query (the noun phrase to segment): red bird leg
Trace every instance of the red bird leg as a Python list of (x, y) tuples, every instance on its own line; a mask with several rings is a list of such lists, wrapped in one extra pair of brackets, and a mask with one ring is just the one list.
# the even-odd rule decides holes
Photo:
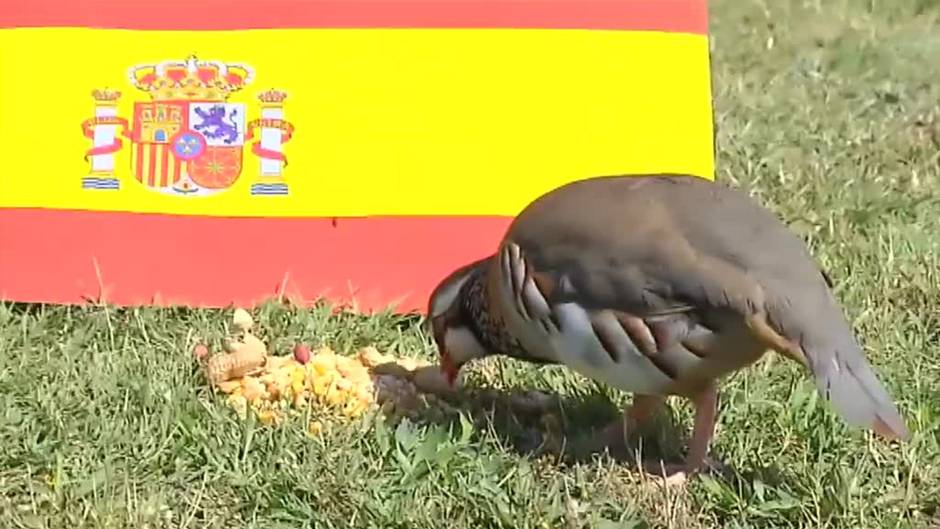
[(717, 415), (718, 393), (716, 384), (711, 384), (694, 399), (695, 415), (693, 431), (685, 461), (686, 472), (690, 474), (697, 472), (705, 465), (706, 459), (714, 433)]
[(695, 410), (695, 416), (692, 435), (686, 455), (685, 461), (682, 465), (660, 463), (643, 465), (649, 475), (662, 478), (666, 486), (680, 486), (686, 482), (686, 478), (702, 470), (705, 465), (716, 423), (718, 396), (717, 386), (711, 384), (693, 399)]
[(665, 397), (659, 396), (641, 395), (637, 394), (628, 408), (624, 411), (623, 416), (604, 428), (600, 436), (600, 440), (604, 446), (610, 447), (614, 446), (619, 447), (625, 445), (626, 438), (632, 430), (637, 429), (655, 415), (665, 404)]

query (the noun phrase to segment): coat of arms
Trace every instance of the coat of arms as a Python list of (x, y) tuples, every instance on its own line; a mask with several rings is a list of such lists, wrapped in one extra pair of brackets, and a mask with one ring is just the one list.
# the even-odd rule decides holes
[(149, 95), (150, 101), (135, 101), (132, 122), (117, 115), (117, 103), (122, 93), (115, 90), (94, 90), (95, 116), (82, 124), (83, 132), (94, 144), (85, 154), (91, 165), (90, 174), (83, 179), (83, 189), (118, 190), (121, 184), (115, 173), (115, 155), (123, 146), (118, 134), (130, 140), (131, 176), (150, 190), (184, 196), (206, 196), (226, 190), (233, 185), (243, 172), (245, 144), (251, 143), (251, 152), (259, 158), (258, 175), (251, 187), (252, 195), (287, 195), (288, 187), (283, 175), (286, 159), (281, 148), (291, 137), (294, 127), (284, 119), (283, 110), (286, 93), (279, 90), (268, 90), (258, 94), (261, 118), (248, 121), (246, 104), (228, 102), (229, 95), (250, 85), (254, 76), (253, 69), (243, 64), (200, 60), (192, 56), (185, 61), (169, 61), (131, 67), (128, 72), (129, 83)]

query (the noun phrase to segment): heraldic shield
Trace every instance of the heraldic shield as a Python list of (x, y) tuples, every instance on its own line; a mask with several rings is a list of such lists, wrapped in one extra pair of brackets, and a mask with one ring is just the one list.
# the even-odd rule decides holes
[(157, 190), (171, 190), (177, 193), (192, 193), (225, 189), (236, 181), (242, 171), (242, 156), (245, 132), (245, 105), (220, 102), (165, 101), (161, 102), (137, 102), (134, 109), (133, 129), (137, 132), (131, 157), (133, 175), (139, 182)]

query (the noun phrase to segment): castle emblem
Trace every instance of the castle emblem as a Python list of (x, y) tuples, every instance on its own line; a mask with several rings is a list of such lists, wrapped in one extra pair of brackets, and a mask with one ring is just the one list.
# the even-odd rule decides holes
[(169, 61), (131, 67), (127, 73), (130, 84), (149, 95), (149, 101), (134, 102), (132, 121), (118, 116), (117, 107), (122, 92), (106, 89), (94, 90), (95, 115), (82, 124), (83, 134), (93, 143), (85, 155), (90, 164), (90, 173), (83, 178), (83, 188), (93, 190), (119, 190), (121, 185), (114, 157), (123, 148), (122, 137), (130, 141), (130, 175), (149, 190), (179, 196), (204, 196), (219, 193), (231, 187), (243, 173), (245, 146), (250, 144), (251, 153), (258, 158), (257, 173), (250, 189), (252, 195), (288, 195), (288, 185), (282, 173), (287, 164), (282, 147), (293, 135), (293, 126), (284, 119), (285, 92), (272, 89), (259, 93), (260, 118), (248, 121), (246, 104), (228, 102), (231, 94), (244, 89), (253, 81), (254, 72), (248, 65), (201, 60), (191, 57), (185, 61)]

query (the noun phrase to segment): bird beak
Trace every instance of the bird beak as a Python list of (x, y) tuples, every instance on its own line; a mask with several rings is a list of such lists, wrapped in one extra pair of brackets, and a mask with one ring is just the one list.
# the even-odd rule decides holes
[(459, 368), (453, 362), (446, 350), (442, 350), (440, 355), (441, 365), (441, 370), (445, 377), (450, 387), (454, 388), (459, 372)]
[(430, 331), (433, 335), (438, 348), (441, 371), (451, 389), (453, 389), (459, 372), (459, 367), (455, 365), (446, 348), (446, 339), (444, 329), (444, 319), (440, 317), (427, 320), (429, 321)]

